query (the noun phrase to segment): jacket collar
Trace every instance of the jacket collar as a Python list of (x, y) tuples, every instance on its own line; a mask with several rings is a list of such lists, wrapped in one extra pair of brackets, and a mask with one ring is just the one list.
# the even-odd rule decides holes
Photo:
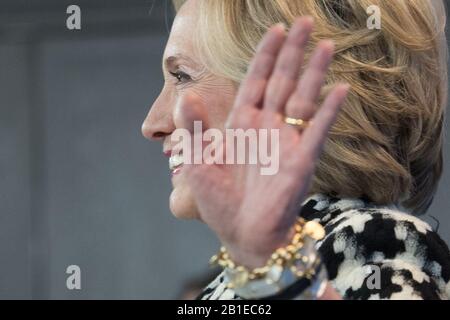
[(356, 209), (375, 206), (368, 199), (362, 198), (340, 198), (318, 193), (309, 196), (303, 203), (300, 212), (300, 216), (307, 220), (314, 220), (322, 224), (325, 224), (335, 217), (346, 211)]
[(392, 209), (409, 214), (413, 214), (410, 210), (398, 204), (382, 205), (377, 205), (365, 196), (359, 198), (339, 197), (318, 193), (310, 195), (303, 203), (299, 215), (300, 216), (307, 220), (314, 220), (324, 225), (328, 222), (342, 213), (346, 211), (357, 209), (366, 208)]

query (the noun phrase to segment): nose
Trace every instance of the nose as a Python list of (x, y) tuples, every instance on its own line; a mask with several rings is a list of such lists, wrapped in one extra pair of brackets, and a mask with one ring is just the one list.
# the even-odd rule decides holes
[(160, 140), (170, 134), (175, 130), (174, 125), (172, 113), (173, 109), (172, 104), (161, 94), (158, 98), (154, 103), (142, 125), (141, 131), (144, 137), (150, 140)]

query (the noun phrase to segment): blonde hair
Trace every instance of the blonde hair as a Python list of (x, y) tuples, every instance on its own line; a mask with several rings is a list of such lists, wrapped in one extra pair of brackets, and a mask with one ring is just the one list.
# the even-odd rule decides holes
[[(444, 115), (447, 98), (447, 49), (445, 39), (445, 8), (442, 0), (228, 0), (200, 0), (200, 14), (196, 43), (203, 62), (212, 73), (231, 79), (238, 85), (244, 76), (258, 44), (268, 27), (280, 22), (289, 27), (297, 16), (310, 15), (315, 19), (315, 27), (306, 57), (308, 58), (312, 47), (321, 39), (330, 38), (336, 42), (336, 55), (328, 73), (322, 97), (327, 93), (333, 83), (344, 82), (351, 84), (352, 90), (330, 133), (316, 170), (310, 193), (318, 192), (342, 197), (365, 197), (377, 204), (398, 204), (416, 214), (424, 213), (430, 204), (437, 187), (442, 171), (443, 160), (442, 155)], [(381, 13), (381, 29), (368, 29), (367, 24), (367, 7), (377, 5)], [(177, 9), (186, 1), (173, 0)]]

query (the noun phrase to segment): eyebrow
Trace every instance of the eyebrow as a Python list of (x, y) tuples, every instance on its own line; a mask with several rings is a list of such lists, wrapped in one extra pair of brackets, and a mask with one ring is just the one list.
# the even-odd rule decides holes
[(172, 55), (164, 59), (163, 64), (163, 70), (167, 70), (172, 68), (178, 64), (177, 62), (181, 60), (185, 61), (194, 65), (195, 66), (197, 65), (189, 58), (181, 54), (174, 54), (176, 55)]
[(163, 66), (167, 69), (171, 67), (176, 64), (177, 60), (179, 60), (179, 56), (175, 55), (177, 56), (171, 56), (167, 57), (164, 61)]

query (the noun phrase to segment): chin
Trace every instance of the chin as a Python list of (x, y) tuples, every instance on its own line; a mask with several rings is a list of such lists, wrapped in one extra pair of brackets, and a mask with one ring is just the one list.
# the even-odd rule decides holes
[(182, 185), (174, 187), (170, 196), (170, 209), (172, 213), (176, 218), (183, 219), (199, 219), (199, 215), (197, 207), (195, 201), (189, 188), (185, 186)]

